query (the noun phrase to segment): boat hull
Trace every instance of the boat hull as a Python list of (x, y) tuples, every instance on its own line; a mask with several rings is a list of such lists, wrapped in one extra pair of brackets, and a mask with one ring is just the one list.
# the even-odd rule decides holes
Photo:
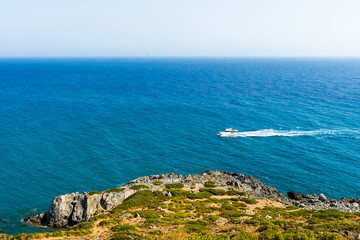
[(240, 135), (236, 132), (219, 132), (219, 137), (237, 137)]

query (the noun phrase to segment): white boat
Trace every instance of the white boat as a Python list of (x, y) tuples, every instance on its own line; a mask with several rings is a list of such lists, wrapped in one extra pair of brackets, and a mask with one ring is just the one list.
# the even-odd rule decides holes
[(225, 131), (220, 132), (217, 134), (221, 137), (238, 137), (239, 135), (238, 130), (231, 128), (226, 128)]

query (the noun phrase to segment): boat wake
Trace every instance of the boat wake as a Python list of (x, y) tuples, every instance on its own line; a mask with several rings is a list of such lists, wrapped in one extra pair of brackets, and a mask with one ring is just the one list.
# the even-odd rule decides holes
[(265, 129), (261, 129), (263, 130), (251, 131), (237, 132), (232, 134), (229, 136), (220, 136), (223, 137), (287, 137), (308, 136), (324, 137), (329, 136), (339, 136), (339, 135), (358, 139), (360, 132), (360, 131), (356, 130), (317, 130), (309, 131), (287, 130), (283, 130)]

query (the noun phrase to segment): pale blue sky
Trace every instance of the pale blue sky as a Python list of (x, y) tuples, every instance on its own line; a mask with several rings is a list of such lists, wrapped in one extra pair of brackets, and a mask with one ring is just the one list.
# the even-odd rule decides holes
[(354, 0), (100, 0), (0, 0), (0, 57), (78, 57), (82, 57), (177, 56), (360, 56), (360, 0)]

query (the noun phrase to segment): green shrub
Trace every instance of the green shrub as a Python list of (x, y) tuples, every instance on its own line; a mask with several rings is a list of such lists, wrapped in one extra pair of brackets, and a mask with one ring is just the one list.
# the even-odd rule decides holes
[(84, 230), (92, 229), (93, 228), (93, 224), (89, 222), (82, 222), (84, 223), (80, 223), (78, 224), (73, 226), (72, 229), (77, 230), (81, 229)]
[(141, 239), (145, 239), (140, 234), (133, 232), (117, 232), (119, 233), (115, 233), (111, 236), (111, 240), (124, 240)]
[(301, 209), (296, 211), (285, 213), (283, 214), (289, 218), (293, 218), (304, 217), (312, 215), (314, 212), (315, 214), (315, 210), (313, 210)]
[(135, 230), (135, 226), (127, 224), (121, 224), (117, 225), (111, 228), (112, 231), (116, 232), (127, 231), (131, 230)]
[(165, 187), (169, 189), (174, 189), (172, 188), (179, 189), (184, 187), (184, 185), (180, 183), (174, 183), (172, 184), (165, 184)]
[(234, 211), (226, 211), (221, 213), (220, 216), (221, 216), (225, 218), (235, 218), (247, 215), (244, 212), (236, 210), (232, 210)]
[(139, 206), (151, 208), (155, 208), (159, 206), (165, 200), (169, 199), (169, 198), (165, 196), (160, 192), (156, 191), (152, 192), (149, 190), (143, 190), (135, 193), (130, 196), (123, 201), (123, 203), (115, 207), (112, 211), (112, 213), (117, 213), (122, 211), (123, 210), (129, 209), (133, 207), (137, 207)]
[(273, 224), (269, 221), (268, 222), (262, 223), (262, 225), (256, 230), (259, 232), (268, 232), (275, 233), (281, 230), (280, 227)]
[(207, 181), (209, 182), (205, 182), (204, 185), (204, 187), (209, 188), (215, 188), (216, 186), (215, 182)]
[(223, 204), (220, 208), (219, 211), (226, 211), (233, 210), (237, 210), (237, 207), (233, 206), (232, 204), (226, 203), (227, 204)]
[(225, 240), (229, 238), (226, 236), (214, 234), (204, 234), (206, 235), (202, 235), (194, 236), (190, 237), (189, 240)]
[(257, 200), (248, 198), (240, 198), (240, 201), (244, 202), (248, 204), (256, 204), (259, 202)]
[(187, 199), (190, 193), (190, 192), (185, 190), (179, 189), (168, 189), (168, 193), (169, 191), (172, 195), (174, 197), (181, 199)]
[(209, 198), (213, 195), (211, 193), (207, 192), (200, 192), (198, 193), (189, 193), (188, 196), (189, 199), (200, 199)]
[(246, 194), (244, 192), (240, 192), (235, 190), (231, 190), (227, 191), (221, 189), (207, 188), (203, 188), (198, 191), (203, 192), (208, 192), (214, 195), (222, 196), (225, 195), (229, 195), (231, 196), (238, 195), (242, 196)]
[(225, 195), (227, 194), (226, 191), (219, 189), (207, 188), (203, 188), (198, 191), (203, 192), (207, 192), (212, 194), (213, 195)]
[(189, 232), (201, 233), (206, 231), (208, 228), (205, 224), (199, 223), (191, 223), (186, 226), (185, 225), (185, 229)]
[(176, 212), (184, 210), (193, 210), (194, 208), (193, 204), (189, 204), (188, 202), (184, 202), (187, 200), (181, 201), (184, 203), (182, 203), (177, 200), (173, 200), (172, 203), (169, 204), (168, 207), (169, 210)]
[(292, 210), (299, 209), (299, 207), (292, 205), (288, 206), (286, 206), (287, 211), (288, 210)]
[(227, 190), (227, 195), (234, 196), (235, 195), (244, 196), (245, 194), (245, 192), (241, 192), (234, 190), (229, 190), (228, 192)]
[[(235, 240), (258, 240), (258, 237), (257, 236), (247, 232), (241, 231), (236, 231), (236, 233), (234, 237), (230, 239)], [(281, 239), (277, 239), (275, 240), (279, 240)], [(285, 240), (289, 240), (291, 239), (287, 239)], [(293, 240), (292, 238), (291, 240)]]
[(326, 233), (322, 233), (319, 235), (317, 237), (318, 240), (334, 240), (338, 239), (339, 234), (338, 236), (338, 234), (325, 232)]
[(131, 235), (127, 235), (126, 233), (116, 233), (111, 236), (111, 240), (128, 240), (133, 239)]
[(100, 222), (99, 225), (102, 226), (107, 226), (113, 224), (114, 225), (118, 223), (120, 221), (118, 220), (104, 220)]
[[(57, 231), (55, 232), (54, 232), (50, 234), (49, 233), (49, 238), (50, 236), (53, 237), (59, 237), (66, 236), (67, 235), (66, 231)], [(47, 234), (46, 235), (47, 237)]]
[(271, 239), (278, 240), (314, 240), (318, 239), (318, 238), (314, 236), (314, 234), (306, 232), (292, 231), (294, 232), (275, 232), (271, 230), (266, 230), (268, 231), (265, 231), (260, 234), (258, 239), (261, 240), (267, 240)]
[(313, 216), (314, 217), (322, 219), (326, 219), (337, 218), (335, 219), (342, 218), (354, 218), (357, 216), (351, 213), (347, 213), (340, 211), (336, 209), (328, 209), (326, 210), (320, 210), (314, 213)]
[(117, 188), (109, 189), (105, 191), (106, 193), (115, 192), (123, 192), (124, 190), (125, 189), (119, 187)]
[(100, 194), (102, 192), (96, 191), (93, 191), (89, 192), (90, 197), (91, 196), (96, 194)]
[(155, 210), (139, 210), (141, 211), (136, 211), (136, 213), (137, 213), (142, 217), (146, 219), (159, 219), (160, 217), (160, 212)]
[(146, 185), (134, 185), (129, 188), (133, 190), (147, 189), (150, 187)]
[(233, 203), (233, 205), (239, 208), (245, 209), (246, 207), (247, 209), (247, 205), (245, 203), (241, 202), (237, 202)]
[(68, 236), (85, 236), (91, 234), (92, 232), (88, 230), (79, 230), (73, 231), (75, 230), (69, 230), (71, 231), (67, 231), (64, 233)]
[(210, 215), (207, 217), (208, 221), (212, 222), (216, 222), (216, 219), (217, 221), (220, 217), (221, 216), (214, 215)]
[(244, 223), (254, 226), (258, 226), (262, 223), (258, 220), (256, 219), (246, 219), (245, 218)]
[(163, 182), (161, 181), (155, 181), (153, 184), (157, 186), (159, 186), (163, 184)]
[(107, 218), (111, 215), (108, 213), (104, 213), (106, 214), (100, 214), (92, 217), (91, 220), (96, 221), (102, 219)]

